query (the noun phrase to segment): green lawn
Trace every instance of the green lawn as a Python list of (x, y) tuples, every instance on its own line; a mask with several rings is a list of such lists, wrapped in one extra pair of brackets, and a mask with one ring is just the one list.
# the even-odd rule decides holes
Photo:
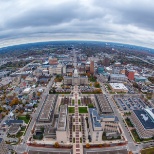
[(16, 137), (18, 138), (22, 136), (23, 135), (23, 131), (22, 133), (21, 131), (17, 133)]
[(146, 149), (143, 149), (141, 152), (141, 154), (154, 154), (154, 147)]
[(88, 104), (88, 108), (94, 108), (94, 105), (92, 104)]
[(78, 99), (78, 105), (82, 104), (81, 103), (80, 99), (79, 101)]
[(125, 120), (128, 126), (129, 127), (133, 127), (133, 125), (130, 120), (131, 119), (127, 118)]
[(87, 107), (79, 107), (79, 113), (88, 113)]
[(75, 107), (68, 107), (68, 112), (70, 113), (74, 113), (75, 111)]
[(97, 78), (98, 77), (90, 76), (89, 79), (90, 82), (96, 82)]
[(21, 127), (21, 131), (25, 131), (26, 127)]
[(136, 142), (141, 142), (141, 141), (135, 129), (130, 131), (132, 132), (130, 133), (132, 133), (134, 138)]
[(28, 123), (30, 119), (31, 118), (26, 118), (26, 116), (20, 116), (19, 115), (18, 120), (23, 120), (27, 125)]
[(74, 105), (74, 98), (72, 101), (72, 105)]

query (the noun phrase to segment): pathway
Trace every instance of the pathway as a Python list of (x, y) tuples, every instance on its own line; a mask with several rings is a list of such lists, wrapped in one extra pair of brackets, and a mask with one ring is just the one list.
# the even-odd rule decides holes
[(78, 88), (79, 87), (75, 86), (75, 143), (73, 149), (73, 154), (82, 154), (83, 152), (82, 148), (83, 150), (82, 144), (80, 144), (80, 138), (79, 134), (80, 130), (79, 120), (79, 116), (78, 103)]

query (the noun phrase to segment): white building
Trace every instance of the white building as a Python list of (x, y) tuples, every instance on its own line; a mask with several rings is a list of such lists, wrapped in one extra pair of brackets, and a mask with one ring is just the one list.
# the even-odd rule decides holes
[(67, 141), (67, 105), (61, 105), (60, 108), (60, 110), (58, 122), (56, 134), (56, 140), (61, 143), (61, 142), (66, 143)]
[(88, 83), (88, 77), (86, 76), (82, 76), (78, 75), (78, 73), (77, 69), (75, 69), (73, 75), (74, 76), (64, 76), (64, 84), (67, 85), (87, 85)]
[(116, 137), (120, 135), (120, 130), (118, 122), (118, 119), (113, 115), (107, 115), (103, 114), (99, 115), (96, 109), (97, 108), (89, 108), (88, 116), (89, 124), (89, 128), (91, 136), (92, 142), (100, 143), (102, 140), (102, 136), (104, 131), (108, 136), (112, 137)]
[(128, 92), (128, 90), (126, 86), (122, 83), (109, 83), (110, 89), (111, 87), (112, 92)]
[(60, 64), (52, 66), (49, 67), (49, 73), (50, 75), (57, 74), (61, 75), (62, 73), (62, 68), (64, 67)]
[(111, 74), (110, 77), (110, 81), (113, 82), (127, 82), (128, 80), (129, 79), (125, 76), (127, 75), (121, 74)]
[(31, 90), (31, 88), (29, 87), (25, 89), (24, 88), (23, 94), (29, 94)]

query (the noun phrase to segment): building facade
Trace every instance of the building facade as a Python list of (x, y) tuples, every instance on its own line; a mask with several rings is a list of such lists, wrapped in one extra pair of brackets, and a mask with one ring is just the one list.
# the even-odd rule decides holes
[(90, 61), (90, 73), (93, 74), (94, 74), (94, 61)]
[(74, 76), (64, 76), (64, 85), (87, 85), (88, 83), (88, 77), (86, 76), (82, 76), (78, 75), (78, 73), (77, 69), (75, 69), (73, 75)]
[(135, 72), (134, 70), (127, 70), (126, 68), (125, 73), (126, 77), (127, 76), (129, 80), (134, 80), (134, 76)]

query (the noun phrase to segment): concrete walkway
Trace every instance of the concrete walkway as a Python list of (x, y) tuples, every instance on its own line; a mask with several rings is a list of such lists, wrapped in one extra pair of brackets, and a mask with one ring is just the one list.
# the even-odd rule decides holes
[(80, 145), (80, 138), (79, 133), (80, 131), (79, 118), (78, 103), (78, 87), (77, 86), (73, 87), (76, 89), (74, 89), (75, 93), (75, 144), (73, 146), (73, 154), (83, 154), (83, 147), (81, 143)]

